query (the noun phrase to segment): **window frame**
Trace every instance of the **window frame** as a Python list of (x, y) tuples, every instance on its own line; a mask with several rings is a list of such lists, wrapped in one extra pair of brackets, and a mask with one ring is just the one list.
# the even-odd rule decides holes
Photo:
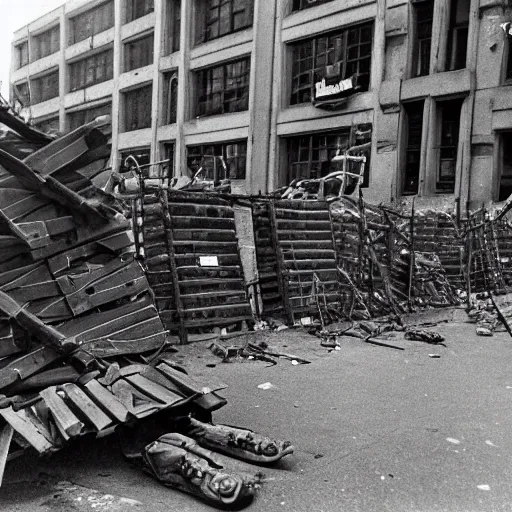
[[(114, 0), (107, 0), (107, 1), (69, 18), (69, 36), (68, 45), (73, 45), (112, 28), (115, 24)], [(77, 38), (77, 24), (86, 25), (89, 21), (91, 30), (81, 33)], [(105, 20), (100, 24), (97, 22), (103, 10), (105, 10)], [(86, 18), (91, 16), (92, 20)]]
[[(60, 84), (59, 69), (55, 68), (49, 72), (39, 76), (30, 79), (30, 86), (29, 90), (31, 94), (31, 99), (30, 104), (33, 105), (54, 99), (59, 97), (60, 93)], [(48, 94), (43, 94), (44, 89), (44, 80), (50, 80), (50, 77), (56, 78), (56, 89), (55, 93), (50, 92), (51, 96), (46, 95)]]
[[(343, 27), (294, 42), (289, 44), (291, 61), (290, 93), (288, 99), (288, 106), (298, 105), (310, 102), (314, 98), (315, 84), (323, 78), (330, 72), (342, 79), (348, 78), (356, 73), (360, 76), (367, 76), (367, 84), (358, 87), (358, 92), (365, 92), (370, 90), (371, 80), (372, 53), (374, 44), (374, 20)], [(358, 39), (356, 43), (349, 40), (350, 31), (358, 30)], [(368, 61), (368, 72), (359, 73), (360, 66), (363, 61)], [(361, 41), (363, 30), (370, 30), (370, 37), (368, 41)], [(369, 53), (361, 56), (361, 46), (369, 45)], [(357, 48), (357, 58), (350, 57), (351, 51)], [(307, 63), (301, 69), (301, 62)], [(350, 69), (355, 64), (356, 70)]]
[[(123, 72), (127, 72), (151, 65), (154, 63), (154, 46), (155, 42), (154, 37), (154, 32), (153, 31), (142, 34), (142, 35), (138, 34), (136, 38), (133, 38), (123, 42)], [(149, 41), (143, 52), (141, 51), (141, 47), (145, 41)], [(147, 57), (147, 61), (141, 57)]]
[(166, 0), (166, 12), (165, 21), (166, 19), (165, 38), (164, 48), (165, 56), (180, 51), (181, 28), (181, 0)]
[(307, 9), (316, 7), (332, 1), (334, 0), (293, 0), (291, 9), (291, 13), (299, 12)]
[[(404, 141), (403, 152), (403, 159), (401, 176), (400, 191), (400, 196), (417, 195), (420, 193), (420, 187), (422, 167), (422, 150), (424, 139), (425, 103), (426, 105), (425, 98), (403, 103), (404, 113), (404, 125), (405, 131), (403, 141)], [(409, 153), (419, 153), (419, 158), (417, 163), (418, 167), (418, 171), (416, 191), (406, 190), (406, 181), (409, 162)], [(418, 105), (418, 112), (421, 112), (421, 120), (419, 130), (419, 146), (415, 145), (412, 149), (410, 144), (411, 132), (410, 127), (411, 113), (410, 111), (414, 105)]]
[[(31, 63), (41, 59), (58, 52), (61, 44), (60, 37), (60, 24), (52, 26), (51, 28), (32, 36), (31, 50)], [(47, 50), (43, 52), (42, 45), (43, 42), (49, 45), (48, 46)]]
[[(205, 179), (213, 180), (217, 181), (223, 179), (222, 175), (223, 167), (222, 161), (217, 161), (218, 158), (223, 158), (226, 165), (224, 177), (233, 180), (244, 180), (247, 176), (247, 159), (248, 143), (247, 139), (237, 139), (230, 141), (226, 141), (208, 144), (192, 145), (187, 145), (187, 167), (195, 174), (200, 167), (204, 166), (203, 161), (207, 162), (211, 160), (213, 163), (211, 169), (207, 168), (207, 172), (203, 175)], [(231, 175), (229, 168), (232, 162), (237, 164), (243, 159), (244, 163), (243, 169), (236, 169), (241, 172)], [(245, 150), (241, 153), (237, 151), (231, 157), (228, 153), (229, 146), (239, 146)], [(191, 164), (191, 158), (201, 159), (196, 169)], [(190, 150), (199, 150), (195, 155), (191, 155)], [(221, 174), (217, 171), (219, 165), (222, 167)], [(214, 152), (210, 155), (206, 150), (211, 150)]]
[[(16, 57), (16, 69), (19, 69), (28, 65), (30, 61), (28, 40), (22, 42), (15, 45)], [(25, 60), (23, 60), (23, 49), (25, 49)]]
[[(122, 133), (150, 128), (152, 123), (152, 101), (153, 83), (149, 82), (121, 92), (123, 104), (123, 116)], [(137, 114), (133, 120), (131, 126), (134, 126), (134, 122), (139, 118), (139, 114), (144, 114), (140, 117), (146, 121), (141, 124), (134, 127), (128, 127), (129, 116), (136, 114)], [(144, 110), (144, 106), (141, 101), (141, 97), (144, 91), (149, 91), (149, 107)], [(131, 98), (135, 98), (133, 101), (138, 108), (133, 107), (129, 108), (128, 103)], [(139, 97), (135, 96), (138, 92)]]
[[(254, 22), (254, 0), (241, 0), (245, 2), (244, 8), (234, 11), (234, 5), (237, 0), (197, 0), (200, 2), (198, 11), (198, 19), (196, 25), (195, 44), (202, 44), (252, 27)], [(229, 29), (221, 33), (222, 15), (221, 11), (227, 4), (229, 11), (228, 24), (229, 22)], [(235, 28), (235, 16), (243, 12), (246, 20), (239, 26)], [(216, 35), (211, 35), (211, 28), (216, 22), (218, 26)], [(217, 17), (212, 17), (210, 13), (217, 8)], [(217, 5), (210, 5), (215, 1)]]
[[(346, 143), (346, 147), (352, 147), (359, 146), (362, 142), (357, 140), (358, 136), (357, 133), (359, 129), (364, 128), (370, 131), (370, 139), (366, 142), (371, 142), (373, 127), (370, 123), (358, 125), (348, 126), (343, 126), (336, 129), (303, 133), (291, 136), (282, 137), (285, 141), (286, 167), (286, 173), (285, 180), (287, 185), (296, 179), (316, 179), (325, 176), (331, 172), (339, 169), (337, 165), (332, 163), (332, 159), (335, 155), (338, 149), (345, 150), (345, 146), (339, 144), (339, 139), (344, 138)], [(370, 179), (371, 153), (371, 146), (357, 153), (351, 153), (358, 155), (363, 154), (367, 157), (362, 188), (368, 188)], [(337, 142), (329, 144), (314, 143), (316, 139), (323, 138), (326, 142), (328, 137), (335, 138)], [(292, 172), (293, 167), (304, 167), (305, 164), (308, 168), (306, 174), (300, 172)], [(300, 139), (305, 139), (309, 139), (306, 144), (300, 147)], [(301, 151), (307, 151), (307, 159), (302, 159)], [(290, 147), (296, 140), (299, 144), (297, 149)], [(320, 166), (313, 175), (313, 164)], [(297, 154), (298, 160), (293, 161), (294, 153)], [(322, 152), (326, 153), (326, 158), (321, 158)], [(318, 158), (314, 158), (315, 152), (318, 154)], [(324, 170), (321, 166), (326, 164)]]
[[(66, 126), (68, 131), (72, 131), (85, 124), (95, 119), (101, 115), (112, 115), (112, 100), (99, 104), (92, 107), (87, 107), (69, 111), (66, 112)], [(77, 117), (83, 114), (83, 121), (79, 123), (72, 123), (73, 119)], [(107, 108), (108, 106), (108, 112), (106, 112)], [(105, 112), (101, 112), (102, 109)]]
[[(112, 46), (105, 49), (98, 51), (93, 54), (72, 62), (68, 63), (69, 83), (69, 91), (72, 92), (86, 88), (113, 79), (113, 66), (114, 52)], [(94, 79), (87, 81), (88, 72), (91, 62), (95, 63), (94, 68)], [(83, 79), (80, 83), (74, 83), (78, 81), (76, 75), (80, 73)], [(105, 57), (102, 65), (100, 66), (98, 60)], [(102, 76), (98, 76), (98, 69), (102, 69)], [(84, 66), (81, 70), (77, 67), (80, 65)]]
[[(413, 8), (414, 37), (413, 42), (412, 55), (411, 78), (414, 78), (429, 75), (431, 70), (432, 52), (432, 43), (434, 20), (434, 14), (435, 0), (414, 0), (412, 4)], [(419, 21), (418, 12), (422, 4), (432, 4), (432, 17), (430, 21), (431, 25), (429, 38), (420, 38), (419, 24), (426, 24), (426, 20)], [(421, 59), (421, 43), (428, 40), (430, 44), (428, 55), (429, 54), (428, 63)]]
[(154, 0), (125, 0), (125, 15), (124, 24), (130, 23), (145, 16), (150, 14), (155, 11)]
[(161, 115), (162, 121), (162, 126), (176, 124), (177, 120), (177, 105), (179, 81), (179, 74), (177, 70), (167, 72), (163, 73), (163, 79), (164, 83)]
[[(244, 57), (229, 61), (202, 69), (195, 72), (195, 81), (197, 88), (197, 99), (195, 105), (195, 113), (197, 117), (206, 117), (208, 116), (247, 111), (249, 107), (250, 89), (251, 56), (244, 56)], [(222, 84), (221, 88), (216, 89), (216, 84), (221, 78)], [(238, 74), (234, 74), (238, 65), (242, 68)], [(216, 108), (216, 96), (219, 96), (218, 107)], [(232, 104), (236, 105), (233, 110), (229, 109)], [(241, 103), (239, 107), (235, 104)], [(228, 97), (234, 94), (233, 98)]]

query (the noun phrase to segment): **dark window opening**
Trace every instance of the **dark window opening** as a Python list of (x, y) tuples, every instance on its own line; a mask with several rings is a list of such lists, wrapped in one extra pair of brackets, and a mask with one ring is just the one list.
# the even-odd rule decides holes
[(292, 12), (298, 11), (312, 7), (332, 1), (333, 0), (293, 0), (292, 8)]
[(124, 131), (131, 131), (151, 127), (152, 111), (152, 84), (123, 93), (124, 97)]
[(129, 71), (152, 64), (154, 57), (154, 35), (152, 32), (151, 34), (139, 39), (128, 42), (124, 46), (124, 72)]
[(177, 117), (177, 105), (178, 83), (178, 76), (177, 72), (164, 73), (164, 89), (163, 106), (164, 110), (162, 115), (164, 125), (172, 124), (176, 123)]
[(310, 102), (313, 97), (315, 84), (327, 77), (339, 77), (340, 80), (355, 76), (357, 86), (359, 91), (365, 91), (369, 89), (370, 79), (371, 57), (373, 33), (373, 23), (363, 24), (292, 44), (292, 86), (290, 102), (291, 105)]
[(187, 164), (191, 173), (194, 174), (201, 168), (203, 169), (201, 176), (205, 179), (217, 181), (223, 179), (245, 179), (246, 173), (246, 165), (247, 145), (247, 141), (237, 141), (233, 142), (196, 146), (191, 146), (187, 147)]
[(16, 68), (18, 69), (25, 66), (29, 63), (28, 46), (28, 42), (26, 41), (15, 47), (16, 53)]
[(466, 67), (466, 62), (468, 39), (469, 16), (470, 8), (470, 0), (452, 0), (450, 16), (450, 23), (448, 37), (447, 57), (446, 70), (449, 71), (463, 69)]
[(501, 174), (499, 184), (499, 194), (498, 201), (505, 201), (512, 193), (512, 131), (500, 133), (501, 153)]
[(40, 103), (59, 96), (59, 72), (58, 70), (49, 74), (31, 81), (32, 104)]
[(438, 173), (436, 185), (436, 192), (441, 193), (453, 193), (455, 188), (457, 158), (459, 138), (461, 110), (463, 99), (440, 102), (438, 110), (439, 114), (440, 139), (439, 152)]
[(142, 17), (154, 11), (154, 0), (127, 0), (126, 5), (126, 24), (134, 20)]
[(197, 77), (198, 99), (196, 113), (197, 116), (205, 116), (243, 111), (248, 109), (249, 99), (249, 90), (250, 58), (245, 58), (240, 60), (209, 68), (202, 70), (197, 73)]
[[(338, 152), (342, 153), (349, 148), (361, 148), (357, 150), (352, 150), (349, 154), (357, 156), (366, 156), (366, 161), (362, 187), (368, 187), (369, 179), (372, 127), (368, 124), (345, 128), (335, 131), (301, 135), (287, 139), (288, 159), (288, 167), (287, 184), (297, 179), (315, 179), (323, 177), (332, 172), (340, 171), (340, 164), (331, 160)], [(359, 173), (359, 163), (349, 163), (349, 172)]]
[(404, 108), (407, 116), (407, 138), (405, 156), (405, 166), (402, 187), (402, 195), (418, 194), (420, 170), (421, 149), (424, 105), (424, 100), (404, 104)]
[(181, 0), (167, 0), (167, 17), (166, 40), (166, 54), (170, 54), (180, 50), (181, 20)]
[(243, 29), (252, 26), (253, 22), (253, 12), (254, 0), (203, 0), (200, 6), (199, 13), (200, 19), (197, 25), (199, 28), (196, 35), (196, 43), (206, 42)]
[(415, 11), (415, 25), (416, 35), (414, 51), (414, 59), (413, 76), (415, 77), (428, 75), (430, 71), (430, 62), (434, 4), (434, 0), (419, 1), (414, 3)]
[(52, 54), (60, 50), (60, 26), (58, 25), (44, 32), (33, 37), (32, 42), (32, 61), (35, 61)]
[(506, 80), (512, 80), (512, 44), (511, 46), (512, 37), (509, 33), (507, 36), (507, 59), (505, 77)]
[(114, 2), (111, 0), (110, 1), (100, 5), (82, 14), (78, 15), (70, 20), (70, 44), (74, 44), (87, 38), (100, 33), (114, 26)]
[(164, 159), (169, 161), (168, 163), (162, 164), (159, 170), (159, 177), (165, 179), (169, 179), (174, 177), (174, 162), (175, 156), (174, 147), (175, 149), (174, 143), (164, 143)]
[(102, 105), (91, 108), (84, 109), (74, 112), (68, 113), (68, 127), (69, 131), (72, 131), (79, 127), (92, 121), (98, 117), (106, 115), (111, 115), (112, 111), (112, 106), (111, 102), (106, 104)]
[(96, 54), (76, 62), (71, 63), (69, 67), (70, 75), (70, 91), (74, 91), (83, 88), (112, 79), (113, 75), (113, 50), (110, 49)]
[(133, 165), (133, 162), (128, 161), (128, 165), (125, 165), (125, 162), (128, 156), (132, 156), (136, 159), (139, 166), (146, 166), (141, 169), (144, 178), (148, 178), (150, 169), (149, 165), (151, 161), (150, 148), (136, 148), (132, 149), (125, 150), (120, 153), (120, 159), (121, 159), (119, 172), (121, 173), (130, 171)]

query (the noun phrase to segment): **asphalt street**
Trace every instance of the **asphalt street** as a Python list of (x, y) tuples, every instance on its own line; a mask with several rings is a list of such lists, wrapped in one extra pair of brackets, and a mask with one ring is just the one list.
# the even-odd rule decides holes
[[(285, 359), (272, 368), (261, 362), (222, 363), (202, 345), (186, 346), (179, 355), (193, 374), (223, 380), (230, 387), (223, 392), (229, 404), (215, 414), (215, 421), (246, 427), (279, 438), (292, 440), (297, 452), (273, 468), (263, 468), (223, 459), (233, 470), (265, 473), (264, 483), (249, 511), (346, 512), (463, 512), (508, 511), (512, 510), (512, 370), (512, 339), (504, 332), (487, 339), (474, 334), (475, 326), (464, 322), (464, 314), (455, 314), (455, 321), (432, 328), (446, 336), (446, 348), (403, 339), (401, 332), (388, 341), (406, 349), (401, 351), (364, 344), (361, 340), (347, 338), (336, 352), (321, 348), (319, 339), (294, 329), (270, 334), (265, 339), (282, 349), (311, 360), (311, 364), (295, 366)], [(123, 510), (200, 512), (214, 510), (194, 498), (164, 487), (124, 461), (113, 438), (83, 441), (44, 461), (25, 457), (8, 464), (4, 486), (0, 490), (0, 509), (12, 511)], [(269, 382), (272, 388), (263, 390), (257, 385)]]

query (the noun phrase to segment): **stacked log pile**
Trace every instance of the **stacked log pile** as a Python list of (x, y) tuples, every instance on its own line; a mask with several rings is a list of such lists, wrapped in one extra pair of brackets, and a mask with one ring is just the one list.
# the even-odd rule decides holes
[[(131, 224), (122, 214), (122, 208), (111, 196), (96, 186), (108, 182), (109, 172), (103, 173), (109, 153), (107, 138), (100, 129), (106, 120), (98, 120), (55, 140), (33, 130), (2, 106), (0, 113), (0, 172), (0, 378), (0, 484), (6, 461), (17, 449), (31, 446), (41, 454), (51, 452), (84, 433), (105, 431), (119, 424), (192, 401), (210, 409), (222, 403), (216, 397), (204, 399), (204, 386), (199, 386), (176, 369), (161, 352), (165, 347), (167, 335), (152, 299), (150, 288), (142, 267), (133, 257), (134, 242)], [(143, 355), (152, 357), (153, 367), (144, 364)]]
[(147, 273), (161, 318), (168, 330), (178, 329), (181, 342), (186, 343), (190, 333), (210, 332), (214, 328), (235, 327), (252, 320), (252, 311), (247, 295), (235, 228), (234, 212), (231, 203), (213, 194), (159, 190), (155, 194), (145, 193), (142, 226)]

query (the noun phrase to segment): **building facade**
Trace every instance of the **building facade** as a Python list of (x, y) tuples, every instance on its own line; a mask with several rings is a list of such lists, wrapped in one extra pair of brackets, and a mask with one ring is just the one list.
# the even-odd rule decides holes
[(317, 177), (330, 172), (335, 152), (356, 147), (369, 158), (363, 185), (366, 200), (409, 203), (414, 196), (418, 205), (462, 205), (504, 200), (512, 191), (512, 54), (509, 50), (512, 1), (503, 0), (110, 0), (70, 0), (64, 5), (14, 33), (11, 78), (12, 94), (37, 126), (65, 132), (104, 113), (112, 114), (112, 145), (115, 167), (120, 169), (124, 156), (133, 151), (144, 162), (171, 159), (172, 166), (151, 168), (148, 174), (165, 173), (172, 175), (192, 173), (201, 166), (211, 175), (230, 177), (236, 192), (257, 193), (270, 191), (296, 178)]

